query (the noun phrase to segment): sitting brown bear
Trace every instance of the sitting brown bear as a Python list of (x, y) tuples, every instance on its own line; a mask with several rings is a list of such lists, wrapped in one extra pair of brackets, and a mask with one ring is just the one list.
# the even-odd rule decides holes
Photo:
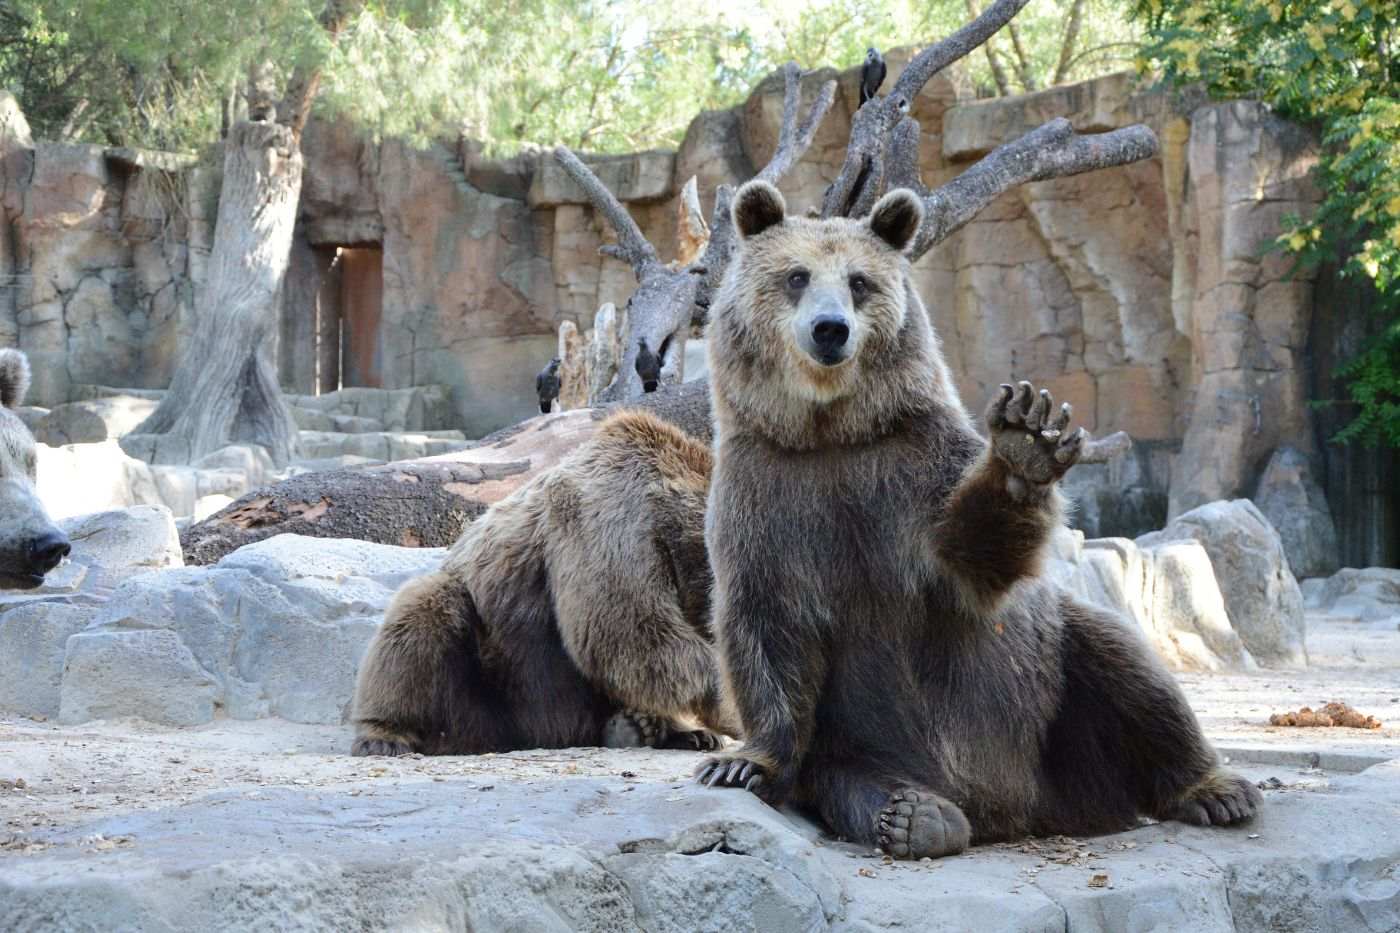
[(718, 438), (707, 525), (708, 550), (715, 579), (715, 624), (725, 678), (749, 739), (740, 751), (708, 760), (697, 773), (705, 783), (749, 787), (771, 802), (790, 801), (813, 809), (834, 832), (901, 858), (947, 855), (979, 843), (1030, 834), (1083, 834), (1125, 829), (1141, 814), (1217, 826), (1250, 818), (1262, 800), (1253, 784), (1220, 768), (1180, 690), (1128, 622), (1077, 601), (1040, 577), (1041, 554), (1063, 511), (1056, 483), (1081, 454), (1084, 432), (1067, 433), (1069, 406), (1055, 413), (1048, 392), (1004, 386), (986, 414), (991, 444), (979, 438), (954, 389), (903, 253), (922, 224), (922, 203), (907, 190), (885, 195), (867, 220), (789, 218), (777, 189), (754, 181), (740, 190), (732, 213), (742, 241), (711, 314), (708, 349)]
[(703, 543), (704, 508), (711, 467), (710, 449), (646, 413), (614, 415), (579, 451), (497, 504), (466, 529), (439, 571), (412, 581), (396, 595), (362, 663), (356, 690), (354, 754), (468, 754), (536, 747), (649, 745), (699, 749), (718, 747), (718, 735), (738, 735), (737, 715), (722, 705), (709, 625), (709, 573)]

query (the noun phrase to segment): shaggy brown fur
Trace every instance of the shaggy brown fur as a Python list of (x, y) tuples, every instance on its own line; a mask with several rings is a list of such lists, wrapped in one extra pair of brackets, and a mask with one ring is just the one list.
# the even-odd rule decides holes
[(920, 204), (909, 192), (893, 192), (876, 205), (869, 221), (787, 218), (777, 189), (755, 181), (738, 194), (733, 214), (743, 240), (711, 315), (709, 351), (718, 443), (706, 534), (715, 581), (715, 622), (725, 680), (750, 738), (738, 753), (707, 760), (698, 773), (706, 783), (748, 786), (773, 803), (788, 800), (815, 810), (834, 832), (901, 857), (944, 856), (969, 844), (1035, 833), (1087, 833), (1124, 829), (1140, 814), (1218, 825), (1250, 817), (1261, 799), (1252, 784), (1220, 770), (1182, 693), (1129, 623), (1072, 599), (1039, 577), (1042, 550), (1063, 512), (1055, 482), (1078, 458), (1084, 434), (1067, 432), (1069, 409), (1054, 412), (1049, 394), (1005, 386), (986, 414), (991, 443), (981, 440), (959, 401), (902, 254), (919, 226)]
[(70, 551), (69, 541), (50, 521), (35, 489), (37, 459), (34, 439), (26, 426), (12, 410), (22, 404), (30, 382), (30, 371), (26, 357), (19, 350), (3, 349), (0, 353), (0, 588), (33, 589), (42, 584), (44, 578)]
[(711, 466), (710, 450), (649, 415), (635, 411), (611, 417), (583, 449), (498, 504), (466, 529), (440, 570), (403, 587), (362, 663), (356, 692), (357, 754), (467, 754), (518, 748), (645, 744), (692, 748), (717, 748), (716, 733), (738, 735), (737, 715), (722, 708), (709, 624), (710, 577), (704, 551), (703, 520)]

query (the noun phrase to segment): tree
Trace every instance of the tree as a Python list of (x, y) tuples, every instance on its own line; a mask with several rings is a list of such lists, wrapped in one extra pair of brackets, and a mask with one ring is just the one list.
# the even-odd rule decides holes
[[(996, 0), (980, 17), (915, 57), (885, 96), (871, 99), (856, 112), (843, 168), (826, 195), (823, 215), (862, 217), (882, 194), (894, 187), (910, 187), (921, 195), (927, 213), (911, 253), (915, 259), (960, 228), (1003, 193), (1023, 183), (1066, 176), (1150, 158), (1158, 151), (1152, 130), (1140, 125), (1100, 134), (1077, 136), (1065, 119), (1054, 120), (994, 150), (950, 183), (928, 191), (918, 176), (918, 123), (908, 115), (913, 98), (935, 74), (974, 51), (1013, 17), (1029, 0)], [(381, 500), (391, 500), (395, 517), (373, 522), (375, 540), (448, 544), (457, 530), (437, 518), (440, 477), (423, 470), (407, 483), (393, 476), (408, 465), (388, 465), (371, 482), (340, 471), (283, 483), (252, 494), (188, 530), (184, 539), (190, 561), (214, 560), (232, 548), (284, 531), (333, 537), (362, 534), (364, 513), (384, 514)], [(698, 266), (670, 270), (655, 261), (655, 252), (625, 210), (578, 158), (562, 146), (555, 155), (618, 233), (619, 244), (610, 251), (631, 261), (640, 281), (631, 303), (641, 332), (655, 335), (688, 320), (729, 263), (736, 238), (729, 210), (733, 192), (725, 185), (717, 191), (709, 244)], [(508, 483), (459, 493), (481, 505), (556, 462), (586, 436), (603, 411), (585, 410), (557, 415), (541, 415), (487, 439), (478, 449), (449, 458), (479, 464), (483, 457), (496, 464), (505, 455), (521, 467)], [(779, 178), (808, 145), (835, 92), (830, 82), (822, 86), (800, 119), (800, 69), (790, 64), (785, 70), (785, 99), (777, 153), (760, 174), (771, 180)], [(709, 437), (709, 386), (698, 381), (668, 386), (637, 401), (635, 383), (615, 394), (622, 404), (647, 406), (697, 436)], [(1105, 456), (1127, 439), (1117, 436), (1088, 456)], [(555, 432), (566, 433), (571, 443), (548, 445)], [(529, 445), (530, 440), (545, 444), (543, 451)], [(408, 498), (420, 504), (405, 508)]]
[(1137, 11), (1148, 25), (1150, 42), (1140, 63), (1144, 72), (1162, 68), (1167, 79), (1178, 83), (1202, 82), (1217, 96), (1262, 98), (1287, 117), (1319, 128), (1325, 144), (1317, 175), (1325, 198), (1311, 219), (1295, 218), (1276, 244), (1310, 267), (1343, 256), (1342, 275), (1370, 285), (1382, 320), (1360, 354), (1344, 370), (1355, 415), (1336, 440), (1400, 446), (1400, 6), (1392, 0), (1137, 0)]

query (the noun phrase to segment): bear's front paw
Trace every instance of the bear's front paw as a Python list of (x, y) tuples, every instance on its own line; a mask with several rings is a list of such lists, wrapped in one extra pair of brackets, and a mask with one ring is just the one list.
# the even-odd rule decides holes
[(770, 777), (767, 766), (747, 756), (741, 751), (733, 754), (709, 757), (703, 760), (695, 772), (696, 781), (710, 787), (740, 787), (758, 794)]
[(1067, 433), (1072, 409), (1068, 402), (1061, 406), (1057, 417), (1051, 420), (1053, 400), (1048, 390), (1042, 389), (1038, 394), (1029, 382), (1022, 381), (1014, 388), (1008, 384), (1001, 385), (999, 394), (989, 405), (986, 416), (994, 452), (1008, 467), (1014, 476), (1040, 487), (1058, 480), (1079, 460), (1088, 434), (1082, 427)]
[(1252, 819), (1262, 804), (1262, 794), (1253, 783), (1238, 775), (1225, 771), (1215, 771), (1204, 780), (1187, 791), (1168, 813), (1167, 818), (1199, 826), (1223, 826)]
[(377, 730), (372, 733), (361, 734), (354, 739), (350, 755), (358, 757), (376, 756), (397, 757), (411, 754), (417, 751), (414, 741), (407, 736), (391, 734)]
[(904, 788), (894, 792), (876, 820), (876, 832), (879, 848), (886, 854), (896, 859), (936, 858), (961, 852), (966, 849), (970, 841), (971, 829), (967, 818), (955, 804), (929, 791), (912, 788)]

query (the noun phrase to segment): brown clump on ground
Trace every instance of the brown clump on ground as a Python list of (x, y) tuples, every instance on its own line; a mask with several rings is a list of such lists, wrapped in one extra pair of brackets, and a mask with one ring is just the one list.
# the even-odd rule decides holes
[(1276, 713), (1270, 716), (1269, 724), (1275, 726), (1310, 727), (1342, 727), (1364, 729), (1381, 729), (1382, 723), (1374, 717), (1365, 715), (1343, 702), (1328, 702), (1317, 711), (1305, 706), (1295, 712)]

